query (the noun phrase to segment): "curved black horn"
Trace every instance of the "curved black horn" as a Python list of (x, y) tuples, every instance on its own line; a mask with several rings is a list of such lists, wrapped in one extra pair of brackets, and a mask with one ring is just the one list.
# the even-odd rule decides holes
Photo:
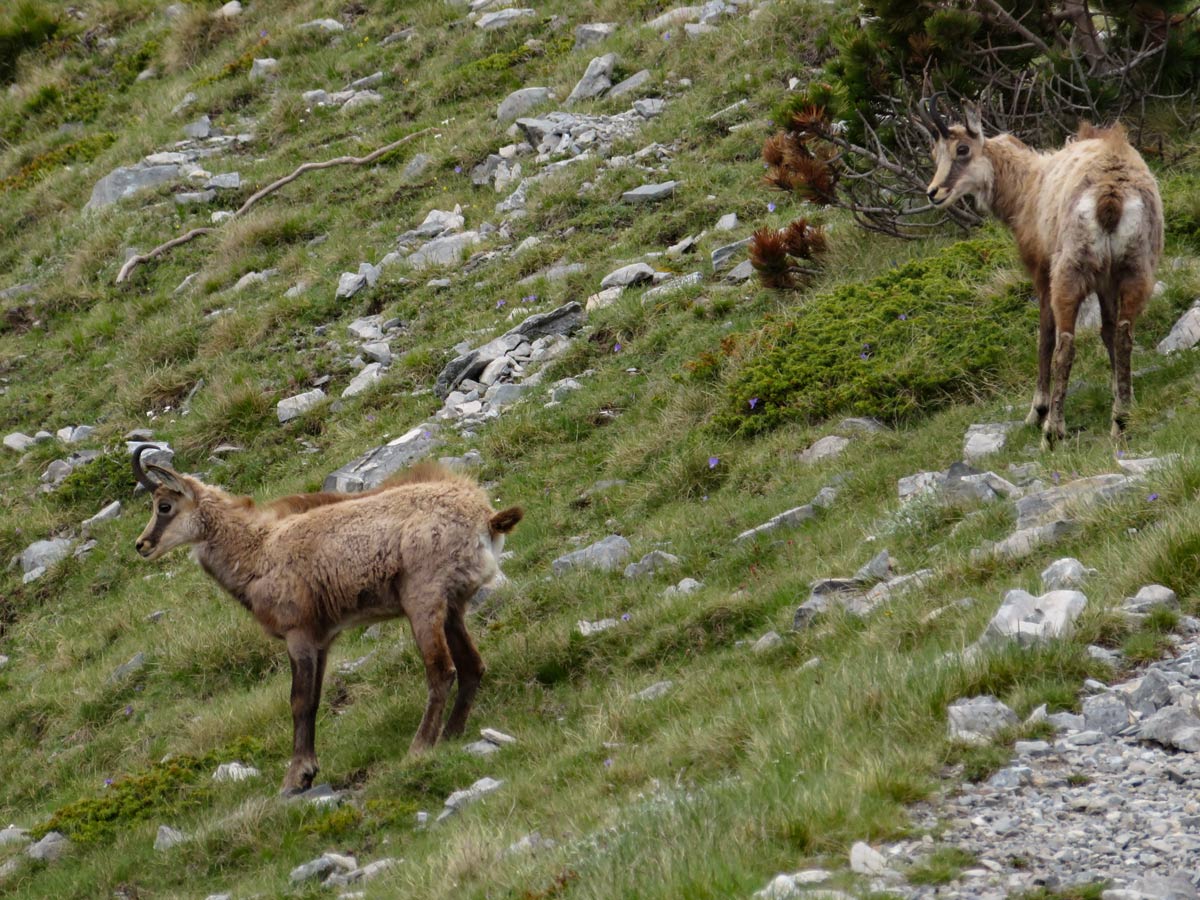
[(141, 457), (144, 452), (158, 449), (154, 444), (144, 443), (135, 448), (132, 455), (132, 466), (135, 477), (140, 484), (148, 491), (153, 492), (158, 486), (147, 474), (143, 468), (141, 462)]
[(937, 91), (926, 102), (926, 109), (932, 122), (942, 138), (948, 138), (950, 135), (949, 128), (938, 106), (939, 100), (947, 92), (943, 91)]

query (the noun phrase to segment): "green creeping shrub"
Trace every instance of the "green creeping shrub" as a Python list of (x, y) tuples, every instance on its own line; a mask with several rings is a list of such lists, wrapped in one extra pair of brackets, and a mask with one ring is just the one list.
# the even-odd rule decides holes
[(521, 45), (512, 50), (500, 51), (472, 61), (450, 73), (441, 92), (440, 100), (462, 99), (499, 91), (502, 86), (512, 87), (521, 85), (521, 73), (518, 67), (538, 57), (543, 57), (545, 66), (574, 49), (574, 39), (571, 34), (559, 36), (549, 40), (541, 47)]
[(38, 840), (50, 831), (57, 831), (80, 843), (96, 843), (108, 837), (119, 828), (151, 817), (167, 806), (176, 812), (185, 807), (201, 807), (209, 801), (208, 776), (221, 762), (236, 758), (247, 764), (257, 761), (263, 754), (262, 744), (253, 738), (240, 738), (227, 747), (199, 756), (181, 755), (153, 765), (144, 774), (120, 777), (108, 784), (100, 796), (77, 801), (60, 808), (44, 823), (31, 830)]
[(89, 162), (114, 143), (117, 137), (109, 132), (101, 132), (41, 153), (34, 157), (9, 176), (0, 179), (0, 193), (29, 187), (47, 177), (56, 169), (70, 162)]
[(1014, 260), (1008, 239), (986, 238), (960, 242), (929, 258), (910, 261), (868, 282), (844, 284), (812, 299), (788, 319), (776, 319), (743, 339), (735, 366), (726, 386), (726, 409), (718, 415), (718, 423), (734, 431), (760, 433), (790, 421), (814, 422), (839, 413), (872, 416), (894, 424), (988, 391), (1001, 383), (1011, 383), (1032, 372), (1037, 312), (1024, 290), (1012, 287), (999, 293), (983, 290), (983, 283)]
[(127, 500), (133, 497), (136, 484), (127, 455), (119, 453), (106, 453), (90, 463), (76, 467), (65, 479), (53, 496), (55, 500), (61, 507), (95, 509), (114, 500)]

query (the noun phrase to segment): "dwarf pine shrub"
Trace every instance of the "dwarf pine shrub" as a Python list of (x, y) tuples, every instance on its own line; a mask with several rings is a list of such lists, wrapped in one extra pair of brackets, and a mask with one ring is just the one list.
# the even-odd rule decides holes
[(895, 424), (1014, 381), (1032, 372), (1037, 313), (1026, 288), (1008, 288), (997, 293), (983, 289), (999, 268), (1013, 263), (1009, 242), (990, 237), (956, 243), (939, 254), (903, 264), (870, 281), (842, 285), (815, 297), (789, 317), (775, 319), (742, 339), (733, 354), (741, 356), (726, 384), (726, 408), (718, 419), (732, 430), (757, 434), (789, 421), (815, 422), (836, 414), (870, 416)]

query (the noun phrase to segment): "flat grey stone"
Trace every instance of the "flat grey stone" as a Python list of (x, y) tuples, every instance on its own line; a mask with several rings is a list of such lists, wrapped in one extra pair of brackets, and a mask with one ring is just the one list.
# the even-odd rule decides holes
[(754, 653), (764, 653), (774, 649), (783, 644), (783, 638), (776, 632), (771, 630), (755, 641), (751, 648)]
[(615, 31), (617, 26), (613, 23), (586, 23), (577, 25), (574, 31), (575, 39), (574, 49), (579, 50), (603, 41), (612, 35)]
[(1017, 517), (1016, 529), (1020, 530), (1043, 525), (1062, 519), (1068, 511), (1073, 512), (1118, 498), (1137, 487), (1135, 479), (1121, 474), (1103, 474), (1074, 480), (1058, 486), (1024, 496), (1016, 501)]
[(328, 18), (323, 18), (305, 22), (296, 27), (302, 30), (320, 30), (332, 33), (337, 33), (345, 30), (345, 26), (340, 22), (334, 19)]
[(552, 568), (555, 574), (563, 574), (574, 569), (589, 569), (603, 571), (613, 571), (621, 567), (630, 556), (632, 549), (627, 539), (618, 535), (611, 535), (589, 546), (562, 556), (552, 562)]
[(482, 241), (482, 237), (477, 231), (467, 231), (456, 234), (451, 234), (433, 239), (410, 255), (407, 260), (412, 268), (417, 271), (434, 266), (448, 266), (462, 264), (465, 252)]
[(673, 681), (669, 680), (665, 680), (657, 682), (642, 690), (632, 695), (633, 699), (644, 700), (656, 700), (661, 698), (671, 691), (673, 687)]
[(178, 180), (181, 173), (178, 165), (151, 165), (149, 166), (119, 167), (102, 178), (94, 187), (85, 209), (96, 209), (110, 205), (143, 189)]
[(611, 77), (617, 58), (615, 53), (609, 53), (593, 59), (589, 63), (584, 74), (576, 84), (566, 101), (568, 105), (583, 100), (592, 99), (601, 95), (612, 86)]
[(289, 878), (293, 884), (299, 884), (321, 878), (332, 871), (335, 867), (334, 863), (325, 857), (324, 855), (291, 870)]
[(212, 777), (214, 781), (221, 783), (226, 782), (238, 782), (261, 776), (261, 772), (255, 767), (245, 765), (238, 761), (219, 764)]
[(974, 424), (968, 427), (964, 440), (963, 459), (969, 463), (975, 462), (987, 456), (1000, 451), (1005, 445), (1008, 433), (1015, 427), (1017, 423), (989, 423), (987, 424)]
[(630, 203), (657, 202), (671, 196), (679, 184), (675, 180), (661, 183), (643, 185), (622, 194), (622, 201)]
[(799, 461), (809, 464), (813, 464), (822, 461), (833, 458), (841, 454), (850, 445), (850, 439), (837, 435), (829, 435), (819, 439), (798, 455)]
[(208, 115), (202, 115), (197, 119), (183, 127), (183, 131), (186, 137), (194, 139), (204, 139), (209, 137), (213, 132), (211, 120)]
[(642, 301), (657, 299), (674, 294), (689, 287), (697, 286), (703, 283), (704, 277), (701, 272), (693, 272), (670, 279), (657, 286), (646, 291), (642, 296)]
[(655, 270), (651, 266), (645, 263), (640, 262), (627, 265), (612, 271), (601, 280), (601, 288), (605, 290), (616, 287), (628, 287), (653, 280)]
[(1134, 597), (1125, 599), (1121, 608), (1126, 612), (1137, 614), (1146, 614), (1155, 609), (1163, 609), (1177, 611), (1181, 608), (1176, 592), (1162, 585), (1155, 584), (1142, 587)]
[(347, 90), (360, 90), (372, 87), (381, 84), (384, 79), (384, 74), (381, 70), (355, 80), (347, 85)]
[(773, 517), (763, 524), (740, 533), (735, 539), (735, 543), (741, 543), (769, 533), (782, 528), (794, 528), (814, 517), (815, 512), (811, 504), (806, 504), (785, 511)]
[(277, 416), (279, 423), (283, 424), (302, 415), (317, 406), (326, 398), (326, 394), (318, 388), (278, 401), (277, 406)]
[(27, 831), (14, 825), (10, 825), (5, 828), (0, 830), (0, 846), (19, 844), (27, 844), (32, 841)]
[(1138, 732), (1139, 739), (1156, 742), (1164, 746), (1195, 753), (1200, 749), (1200, 719), (1178, 706), (1168, 706), (1156, 712), (1143, 722)]
[(526, 20), (533, 21), (537, 15), (535, 10), (527, 8), (510, 8), (484, 14), (476, 20), (475, 25), (482, 30), (497, 30)]
[(620, 97), (638, 91), (652, 81), (652, 75), (649, 70), (643, 69), (610, 88), (607, 95), (610, 99)]
[(714, 273), (720, 272), (729, 266), (733, 261), (734, 257), (748, 247), (752, 239), (746, 238), (715, 249), (711, 255), (712, 268)]
[(133, 674), (144, 668), (146, 660), (145, 652), (138, 652), (126, 662), (116, 667), (109, 676), (108, 681), (113, 684), (120, 683)]
[(153, 846), (156, 851), (164, 851), (184, 842), (187, 838), (184, 833), (166, 825), (160, 825), (158, 829), (157, 835)]
[(890, 871), (884, 856), (864, 842), (860, 841), (853, 844), (849, 858), (851, 870), (856, 873), (869, 876), (884, 876)]
[(1076, 559), (1068, 557), (1056, 560), (1041, 572), (1041, 578), (1043, 586), (1046, 590), (1077, 589), (1081, 588), (1088, 578), (1096, 574), (1096, 570), (1088, 568)]
[(60, 859), (71, 847), (71, 842), (59, 832), (50, 831), (41, 840), (27, 847), (26, 852), (29, 857), (38, 860), (50, 862)]
[(413, 156), (411, 160), (407, 163), (401, 173), (401, 179), (406, 182), (411, 182), (420, 179), (427, 171), (433, 160), (429, 155), (422, 153), (418, 153)]
[(50, 538), (52, 539), (35, 541), (23, 550), (20, 558), (23, 573), (28, 573), (40, 567), (48, 569), (68, 556), (74, 548), (75, 542), (67, 538)]
[(754, 271), (753, 264), (748, 260), (744, 260), (724, 275), (722, 280), (728, 283), (735, 284), (740, 284), (748, 281), (754, 276)]
[(383, 102), (383, 96), (376, 91), (368, 90), (362, 90), (360, 91), (355, 91), (352, 96), (343, 103), (339, 111), (343, 115), (351, 113), (364, 107), (377, 105)]
[(681, 580), (675, 585), (670, 586), (663, 592), (663, 596), (684, 595), (689, 595), (700, 590), (704, 587), (704, 583), (693, 578), (688, 577)]
[(682, 564), (678, 557), (660, 550), (654, 550), (642, 557), (640, 561), (628, 565), (624, 571), (624, 577), (630, 579), (653, 575), (671, 568), (675, 568)]
[(434, 393), (443, 400), (455, 389), (462, 380), (479, 374), (495, 359), (515, 350), (524, 343), (535, 343), (538, 338), (564, 338), (572, 334), (582, 326), (585, 316), (582, 306), (576, 300), (548, 312), (531, 315), (510, 331), (452, 360), (445, 366), (435, 382)]
[(1114, 692), (1101, 694), (1084, 699), (1082, 710), (1086, 728), (1110, 736), (1115, 735), (1127, 728), (1132, 722), (1128, 703), (1124, 696)]
[(484, 777), (473, 783), (468, 789), (452, 792), (443, 805), (449, 810), (457, 810), (477, 801), (483, 797), (498, 790), (506, 783), (501, 780)]
[(105, 522), (115, 519), (119, 516), (121, 509), (121, 505), (120, 501), (113, 501), (104, 507), (92, 517), (83, 521), (81, 527), (84, 533), (88, 532), (96, 526)]
[(206, 181), (204, 186), (208, 189), (235, 189), (240, 188), (241, 184), (240, 172), (228, 172), (215, 175)]
[(250, 81), (261, 81), (275, 78), (278, 74), (278, 61), (273, 58), (263, 58), (261, 59), (253, 59), (249, 77)]
[(497, 109), (497, 118), (502, 124), (525, 116), (537, 107), (550, 101), (552, 97), (549, 87), (529, 87), (517, 90), (510, 94), (499, 105)]
[(371, 388), (382, 379), (382, 365), (378, 362), (372, 362), (359, 371), (342, 392), (341, 397), (346, 398), (353, 397)]
[(20, 432), (14, 432), (5, 436), (3, 440), (3, 445), (9, 449), (19, 453), (22, 453), (34, 445), (36, 442), (35, 438)]
[(206, 189), (206, 190), (195, 192), (183, 192), (174, 194), (173, 199), (176, 204), (182, 206), (207, 204), (215, 200), (216, 194), (214, 190)]
[(1172, 328), (1170, 332), (1157, 346), (1157, 352), (1166, 355), (1183, 350), (1190, 350), (1200, 342), (1200, 302), (1196, 302), (1184, 313)]
[(979, 696), (972, 698), (966, 698), (956, 701), (948, 707), (949, 735), (951, 739), (967, 743), (980, 745), (988, 743), (993, 737), (1006, 728), (1014, 727), (1021, 722), (1012, 710), (993, 696)]
[(1075, 621), (1087, 606), (1087, 597), (1079, 591), (1069, 590), (1051, 591), (1037, 597), (1016, 588), (1007, 592), (1001, 605), (989, 623), (978, 644), (984, 647), (995, 647), (1014, 642), (1021, 646), (1028, 646), (1044, 641), (1065, 638), (1073, 632)]
[(352, 493), (373, 489), (381, 484), (392, 475), (415, 462), (426, 457), (440, 442), (435, 424), (427, 423), (416, 427), (385, 445), (372, 449), (362, 456), (329, 474), (323, 482), (322, 490)]

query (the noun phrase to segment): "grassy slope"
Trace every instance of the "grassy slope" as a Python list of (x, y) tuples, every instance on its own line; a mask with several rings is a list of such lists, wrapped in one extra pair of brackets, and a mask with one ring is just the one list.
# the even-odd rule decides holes
[[(490, 670), (473, 722), (519, 735), (519, 746), (482, 761), (448, 745), (419, 763), (402, 757), (423, 705), (422, 672), (402, 622), (388, 624), (379, 643), (351, 633), (335, 649), (334, 663), (376, 651), (359, 674), (329, 676), (318, 732), (323, 776), (360, 791), (351, 812), (326, 813), (280, 804), (273, 795), (288, 754), (286, 657), (182, 555), (147, 569), (130, 559), (144, 511), (138, 500), (99, 533), (97, 550), (26, 587), (15, 570), (0, 574), (6, 617), (0, 674), (0, 817), (32, 828), (72, 801), (105, 797), (104, 779), (146, 773), (164, 754), (219, 754), (249, 736), (265, 779), (229, 787), (187, 781), (139, 820), (126, 812), (64, 865), (24, 867), (4, 885), (14, 896), (97, 897), (129, 884), (146, 896), (281, 894), (290, 868), (329, 848), (406, 861), (368, 896), (728, 897), (754, 891), (778, 871), (841, 857), (850, 841), (903, 832), (903, 804), (927, 794), (956, 751), (944, 742), (944, 705), (957, 696), (993, 690), (1025, 713), (1041, 702), (1066, 708), (1090, 663), (1085, 643), (1124, 639), (1107, 606), (1151, 579), (1166, 582), (1195, 604), (1199, 468), (1193, 465), (1196, 365), (1191, 355), (1163, 361), (1139, 350), (1138, 399), (1130, 454), (1183, 453), (1185, 464), (1101, 515), (1063, 549), (1101, 570), (1079, 639), (1041, 653), (999, 658), (973, 669), (939, 663), (943, 653), (975, 638), (1007, 587), (1035, 588), (1050, 550), (1021, 564), (971, 565), (969, 548), (1011, 530), (1008, 510), (896, 510), (895, 479), (956, 461), (967, 424), (1020, 416), (1029, 392), (955, 406), (886, 434), (858, 438), (844, 457), (812, 469), (794, 454), (828, 429), (793, 425), (747, 440), (710, 426), (723, 386), (677, 377), (684, 363), (805, 300), (748, 288), (711, 287), (642, 306), (635, 291), (599, 315), (551, 377), (596, 371), (558, 408), (522, 404), (477, 438), (496, 497), (527, 506), (507, 571), (515, 584), (473, 623)], [(0, 331), (0, 429), (99, 423), (98, 443), (118, 450), (123, 432), (148, 423), (181, 451), (180, 465), (260, 497), (317, 486), (326, 471), (430, 415), (436, 404), (410, 391), (430, 385), (449, 347), (476, 328), (498, 333), (525, 291), (513, 282), (562, 256), (587, 264), (587, 274), (536, 288), (538, 309), (586, 296), (605, 272), (735, 212), (749, 226), (787, 223), (802, 205), (760, 187), (757, 131), (729, 133), (705, 117), (744, 96), (763, 115), (810, 50), (815, 12), (788, 1), (694, 43), (625, 25), (609, 43), (626, 69), (693, 79), (623, 152), (656, 140), (677, 145), (670, 172), (684, 187), (667, 205), (645, 210), (611, 202), (641, 177), (632, 171), (603, 175), (594, 194), (575, 196), (592, 164), (538, 185), (513, 241), (537, 233), (542, 246), (460, 277), (443, 294), (401, 284), (394, 268), (377, 288), (348, 302), (332, 301), (337, 273), (379, 257), (430, 209), (462, 203), (470, 226), (491, 218), (494, 193), (470, 186), (467, 170), (505, 141), (491, 112), (511, 88), (546, 83), (565, 97), (593, 52), (561, 50), (578, 21), (642, 22), (665, 4), (545, 0), (538, 12), (568, 18), (561, 32), (544, 23), (483, 36), (441, 0), (374, 3), (340, 40), (297, 32), (296, 24), (340, 9), (320, 2), (258, 3), (194, 65), (147, 83), (130, 83), (113, 63), (144, 50), (158, 66), (186, 63), (185, 47), (150, 2), (83, 4), (121, 43), (103, 67), (119, 84), (97, 101), (78, 90), (98, 77), (87, 57), (27, 65), (19, 90), (0, 101), (4, 122), (22, 122), (20, 139), (0, 157), (3, 178), (65, 141), (57, 126), (85, 113), (82, 136), (108, 135), (98, 156), (0, 193), (0, 265), (6, 284), (35, 279), (34, 327)], [(256, 118), (256, 142), (211, 170), (240, 170), (248, 193), (305, 160), (363, 151), (428, 125), (437, 132), (369, 171), (337, 169), (304, 177), (228, 232), (204, 238), (141, 270), (127, 289), (111, 285), (126, 246), (149, 247), (208, 216), (139, 198), (88, 220), (77, 215), (99, 175), (177, 140), (180, 122), (167, 113), (188, 89), (228, 132)], [(764, 656), (735, 643), (787, 627), (812, 578), (850, 572), (883, 545), (909, 570), (934, 566), (937, 580), (864, 622), (833, 617)], [(379, 389), (281, 429), (272, 405), (326, 371), (339, 389), (350, 377), (312, 326), (329, 322), (335, 340), (353, 317), (377, 310), (410, 323), (400, 359)], [(59, 449), (41, 444), (25, 459), (0, 457), (0, 550), (6, 560), (33, 540), (74, 525), (128, 485), (82, 476), (71, 495), (35, 495), (38, 474)], [(1068, 416), (1082, 431), (1052, 458), (1039, 456), (1034, 433), (1020, 430), (992, 467), (1037, 460), (1046, 474), (1111, 471), (1105, 368), (1094, 339), (1083, 347)], [(637, 583), (599, 574), (546, 579), (569, 534), (594, 539), (616, 529), (641, 553), (665, 545), (706, 588), (691, 597), (662, 598), (668, 575)], [(865, 278), (940, 247), (876, 241), (835, 220), (829, 272), (814, 289)], [(780, 541), (733, 547), (733, 535), (809, 498), (836, 474), (847, 475), (837, 507)], [(388, 102), (352, 118), (302, 107), (301, 90), (336, 87), (380, 68)], [(508, 781), (500, 793), (441, 828), (417, 832), (412, 815), (485, 774)], [(1196, 288), (1194, 274), (1164, 266), (1168, 292), (1144, 323), (1138, 347), (1153, 347)], [(246, 54), (280, 58), (276, 87), (251, 86), (241, 67), (216, 76)], [(543, 40), (544, 55), (463, 71), (463, 63), (517, 50), (528, 36)], [(536, 857), (506, 857), (507, 845), (535, 828), (560, 846)], [(226, 291), (244, 272), (269, 266), (282, 270), (273, 283), (235, 295)], [(405, 187), (398, 173), (416, 151), (436, 159), (424, 183)], [(620, 628), (583, 641), (574, 621), (628, 613)], [(169, 854), (150, 849), (160, 822), (196, 836)], [(628, 482), (583, 510), (570, 502), (602, 477)], [(108, 685), (108, 673), (141, 650), (148, 666), (126, 685)], [(676, 685), (663, 701), (637, 702), (629, 694), (665, 677)], [(923, 624), (923, 614), (969, 594), (984, 602)], [(415, 41), (383, 49), (378, 40), (403, 24), (418, 27)], [(175, 409), (199, 377), (206, 381), (186, 417)], [(212, 463), (208, 452), (224, 440), (247, 450)], [(175, 285), (198, 270), (200, 290), (174, 296)], [(282, 289), (305, 277), (312, 289), (291, 301)], [(620, 413), (610, 425), (596, 425), (601, 408)]]

